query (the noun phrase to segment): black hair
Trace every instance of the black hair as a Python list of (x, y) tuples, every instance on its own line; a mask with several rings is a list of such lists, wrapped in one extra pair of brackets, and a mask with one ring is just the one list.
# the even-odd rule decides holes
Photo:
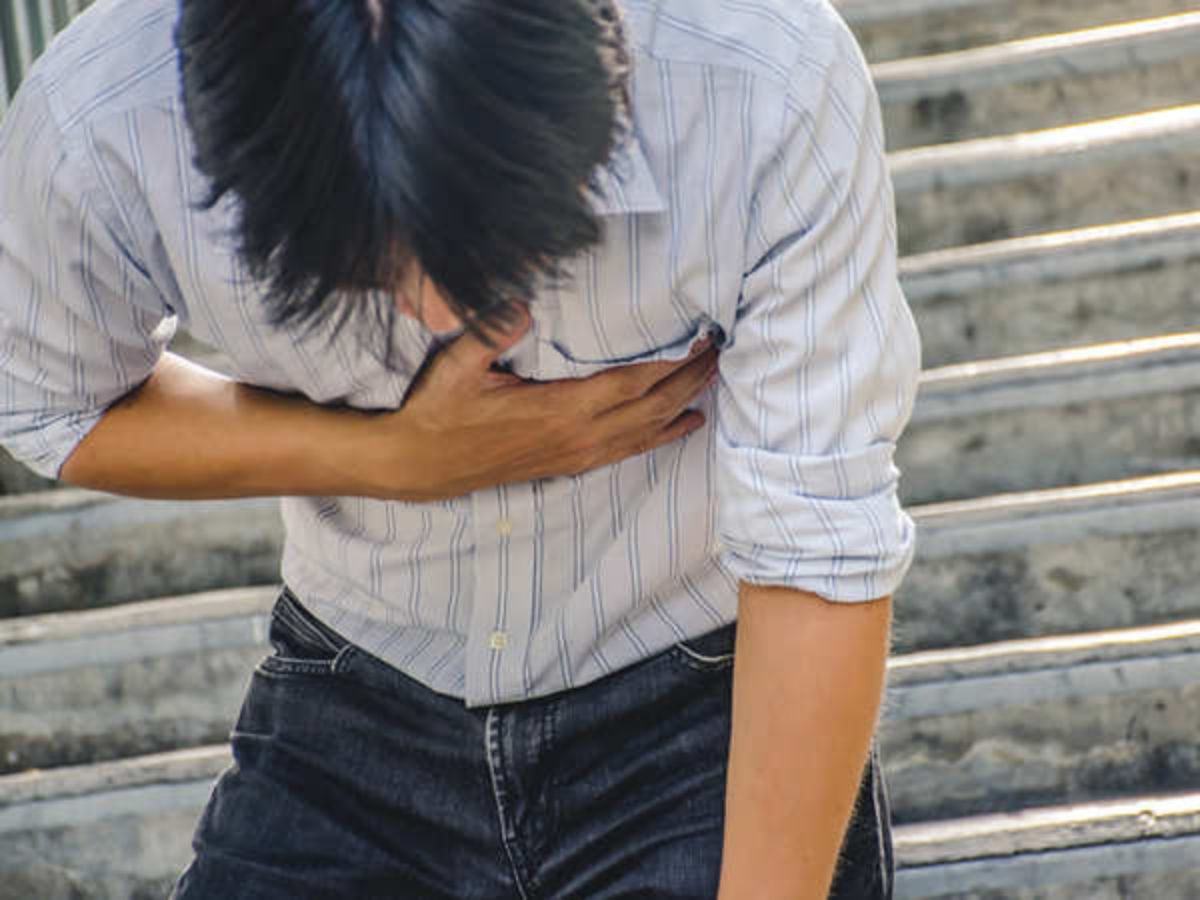
[(507, 321), (543, 277), (561, 277), (561, 263), (600, 240), (601, 224), (588, 199), (598, 191), (595, 173), (622, 138), (620, 92), (601, 49), (605, 36), (591, 0), (183, 0), (177, 32), (185, 114), (195, 147), (194, 164), (211, 182), (201, 208), (211, 208), (228, 194), (236, 201), (234, 237), (251, 274), (266, 282), (270, 322), (313, 327), (334, 318), (336, 331), (362, 310), (389, 335), (394, 321), (393, 291), (418, 263), (470, 330)]

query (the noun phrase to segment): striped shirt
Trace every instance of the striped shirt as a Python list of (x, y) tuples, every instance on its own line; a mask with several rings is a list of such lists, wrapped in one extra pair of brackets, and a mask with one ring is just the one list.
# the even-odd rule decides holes
[[(541, 380), (584, 376), (621, 363), (682, 358), (699, 334), (718, 335), (722, 378), (698, 402), (707, 426), (678, 443), (583, 475), (483, 490), (452, 501), (419, 504), (340, 497), (284, 498), (283, 578), (314, 613), (346, 637), (429, 687), (475, 706), (527, 699), (582, 685), (736, 619), (738, 582), (791, 587), (848, 603), (892, 594), (913, 558), (914, 526), (898, 502), (894, 446), (912, 411), (920, 343), (897, 277), (894, 201), (885, 161), (878, 102), (859, 48), (828, 0), (624, 0), (634, 61), (634, 133), (604, 169), (603, 243), (570, 263), (571, 279), (532, 298), (533, 328), (508, 357), (516, 374)], [(389, 372), (346, 331), (332, 345), (267, 325), (260, 284), (249, 276), (232, 248), (230, 204), (198, 211), (207, 183), (192, 166), (172, 36), (177, 4), (163, 0), (101, 0), (61, 35), (33, 69), (0, 128), (0, 442), (33, 469), (52, 476), (107, 408), (146, 378), (178, 326), (223, 352), (239, 381), (365, 409), (395, 408), (437, 340), (418, 323), (402, 320), (394, 339), (398, 370)]]

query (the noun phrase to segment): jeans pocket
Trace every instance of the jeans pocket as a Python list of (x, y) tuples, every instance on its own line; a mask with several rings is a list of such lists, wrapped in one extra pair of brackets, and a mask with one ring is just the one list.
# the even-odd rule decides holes
[(668, 649), (668, 657), (677, 665), (699, 672), (719, 672), (727, 670), (733, 666), (736, 637), (736, 620), (697, 637), (678, 642)]
[(273, 607), (268, 634), (274, 652), (261, 660), (256, 668), (257, 672), (270, 675), (333, 675), (343, 670), (349, 657), (354, 651), (354, 646), (306, 610), (295, 596), (285, 587)]

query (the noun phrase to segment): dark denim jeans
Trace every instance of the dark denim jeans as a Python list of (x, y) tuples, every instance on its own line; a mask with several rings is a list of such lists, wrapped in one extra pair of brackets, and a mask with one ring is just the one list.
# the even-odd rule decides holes
[[(269, 637), (276, 651), (257, 666), (231, 737), (234, 762), (218, 779), (193, 836), (195, 856), (170, 895), (179, 900), (300, 900), (304, 898), (504, 900), (595, 900), (715, 897), (719, 878), (736, 624), (721, 628), (580, 688), (525, 702), (475, 709), (426, 687), (357, 647), (320, 622), (285, 589), (273, 609)], [(843, 900), (891, 898), (894, 865), (886, 794), (873, 753), (831, 897)]]

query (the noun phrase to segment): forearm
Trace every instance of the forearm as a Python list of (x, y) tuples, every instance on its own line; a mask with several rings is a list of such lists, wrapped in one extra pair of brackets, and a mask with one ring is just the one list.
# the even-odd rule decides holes
[(242, 385), (167, 353), (146, 383), (109, 409), (59, 471), (61, 479), (72, 484), (121, 494), (164, 499), (209, 499), (255, 496), (341, 495), (352, 492), (353, 484), (342, 462), (369, 416), (356, 410), (324, 408), (299, 397), (287, 396)]
[(891, 598), (864, 604), (834, 604), (802, 591), (741, 585), (733, 694), (733, 719), (726, 798), (725, 835), (720, 900), (824, 900), (827, 895), (875, 729), (884, 683), (890, 630)]

